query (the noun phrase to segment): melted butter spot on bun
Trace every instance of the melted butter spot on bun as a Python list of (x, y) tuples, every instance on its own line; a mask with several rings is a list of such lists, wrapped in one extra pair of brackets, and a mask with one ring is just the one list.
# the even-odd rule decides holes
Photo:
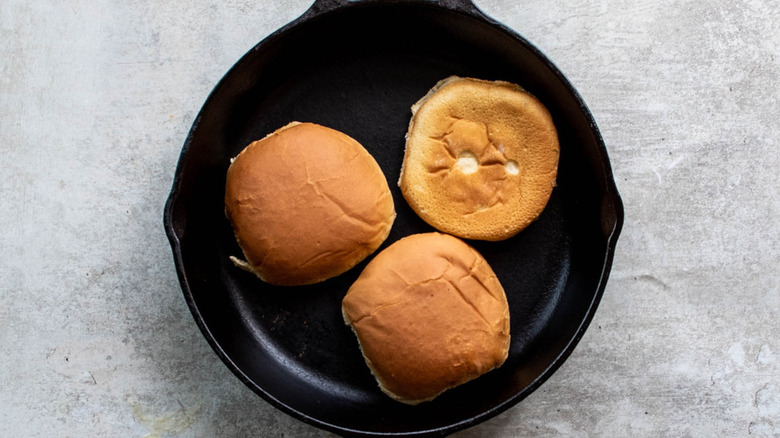
[(460, 153), (456, 162), (456, 166), (462, 173), (467, 174), (472, 174), (477, 172), (479, 168), (479, 161), (476, 155), (472, 152), (467, 150)]

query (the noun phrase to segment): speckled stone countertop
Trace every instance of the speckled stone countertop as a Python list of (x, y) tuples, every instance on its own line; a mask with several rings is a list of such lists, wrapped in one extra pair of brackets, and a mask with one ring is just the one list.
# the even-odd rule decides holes
[[(259, 40), (302, 13), (312, 0), (131, 2), (106, 0), (2, 0), (0, 8), (0, 437), (160, 437), (333, 436), (280, 412), (249, 390), (221, 363), (198, 330), (182, 296), (162, 224), (162, 212), (184, 138), (207, 94), (232, 64)], [(586, 335), (567, 362), (535, 394), (497, 417), (454, 435), (459, 437), (712, 436), (780, 436), (780, 99), (780, 3), (765, 1), (662, 0), (657, 2), (621, 1), (475, 0), (482, 10), (525, 36), (549, 56), (579, 90), (601, 128), (626, 209), (626, 221), (602, 303)]]

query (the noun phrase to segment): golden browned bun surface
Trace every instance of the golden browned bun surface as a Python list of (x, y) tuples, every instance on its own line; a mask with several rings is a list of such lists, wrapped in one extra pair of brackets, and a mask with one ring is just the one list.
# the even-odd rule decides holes
[(351, 268), (377, 249), (388, 235), (395, 217), (394, 205), (386, 179), (378, 164), (362, 145), (342, 132), (312, 123), (294, 122), (249, 145), (232, 161), (227, 173), (225, 199), (226, 212), (246, 261), (232, 258), (236, 264), (254, 273), (266, 282), (277, 285), (299, 285), (316, 283), (340, 274)]
[(547, 204), (556, 181), (559, 153), (558, 135), (550, 114), (541, 102), (517, 85), (500, 81), (494, 82), (468, 78), (450, 77), (441, 81), (413, 106), (399, 186), (412, 209), (423, 219), (438, 230), (464, 238), (496, 241), (512, 237), (536, 219)]
[(446, 390), (471, 380), (503, 364), (507, 357), (510, 337), (508, 304), (501, 284), (484, 258), (474, 249), (458, 238), (440, 233), (425, 233), (408, 236), (394, 243), (375, 256), (349, 290), (342, 303), (342, 311), (346, 322), (354, 330), (366, 362), (383, 392), (398, 401), (412, 405), (431, 400)]

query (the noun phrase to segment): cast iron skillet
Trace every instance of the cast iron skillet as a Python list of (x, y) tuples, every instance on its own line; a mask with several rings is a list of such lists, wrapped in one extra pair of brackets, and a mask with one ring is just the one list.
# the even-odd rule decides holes
[[(278, 408), (306, 422), (343, 435), (373, 436), (442, 436), (487, 420), (525, 398), (553, 373), (570, 354), (591, 321), (605, 286), (623, 219), (622, 204), (614, 183), (605, 147), (591, 114), (574, 88), (542, 53), (513, 31), (482, 14), (469, 0), (421, 0), (379, 1), (317, 0), (304, 15), (268, 37), (241, 58), (216, 86), (199, 113), (184, 144), (164, 218), (184, 296), (200, 329), (221, 359), (250, 388)], [(502, 242), (469, 242), (488, 259), (506, 290), (511, 311), (511, 349), (504, 367), (444, 394), (432, 402), (413, 407), (394, 402), (379, 391), (339, 310), (342, 297), (370, 258), (343, 275), (317, 285), (291, 288), (272, 287), (231, 265), (227, 256), (240, 254), (223, 210), (224, 182), (229, 160), (246, 145), (293, 120), (310, 121), (341, 130), (361, 142), (378, 161), (390, 183), (398, 215), (390, 236), (380, 250), (405, 235), (433, 230), (410, 210), (397, 187), (411, 105), (440, 79), (455, 75), (516, 82), (537, 96), (550, 110), (559, 131), (561, 150), (558, 184), (541, 218), (517, 236)]]

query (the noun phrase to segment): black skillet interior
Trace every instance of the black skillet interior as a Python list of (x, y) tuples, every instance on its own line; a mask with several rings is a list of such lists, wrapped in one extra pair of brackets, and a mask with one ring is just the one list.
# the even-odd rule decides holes
[[(297, 418), (343, 435), (442, 435), (476, 424), (520, 401), (552, 374), (574, 348), (594, 313), (605, 284), (622, 220), (622, 205), (613, 182), (604, 144), (587, 109), (573, 88), (550, 62), (518, 35), (482, 15), (466, 0), (437, 3), (421, 1), (319, 1), (308, 13), (260, 43), (230, 70), (207, 99), (186, 141), (164, 217), (184, 294), (195, 318), (212, 347), (238, 377), (269, 402)], [(550, 110), (560, 133), (561, 151), (558, 185), (541, 217), (520, 235), (503, 242), (470, 242), (486, 257), (505, 287), (511, 311), (512, 340), (509, 358), (503, 367), (443, 395), (432, 402), (410, 408), (383, 396), (363, 361), (353, 334), (343, 322), (339, 302), (368, 260), (338, 277), (313, 286), (289, 288), (272, 287), (231, 265), (227, 256), (240, 254), (223, 211), (224, 177), (231, 158), (247, 144), (293, 120), (314, 122), (343, 131), (363, 144), (382, 167), (390, 184), (398, 215), (391, 234), (380, 250), (405, 235), (433, 230), (410, 210), (397, 187), (411, 105), (440, 79), (452, 75), (515, 81), (540, 98)]]

